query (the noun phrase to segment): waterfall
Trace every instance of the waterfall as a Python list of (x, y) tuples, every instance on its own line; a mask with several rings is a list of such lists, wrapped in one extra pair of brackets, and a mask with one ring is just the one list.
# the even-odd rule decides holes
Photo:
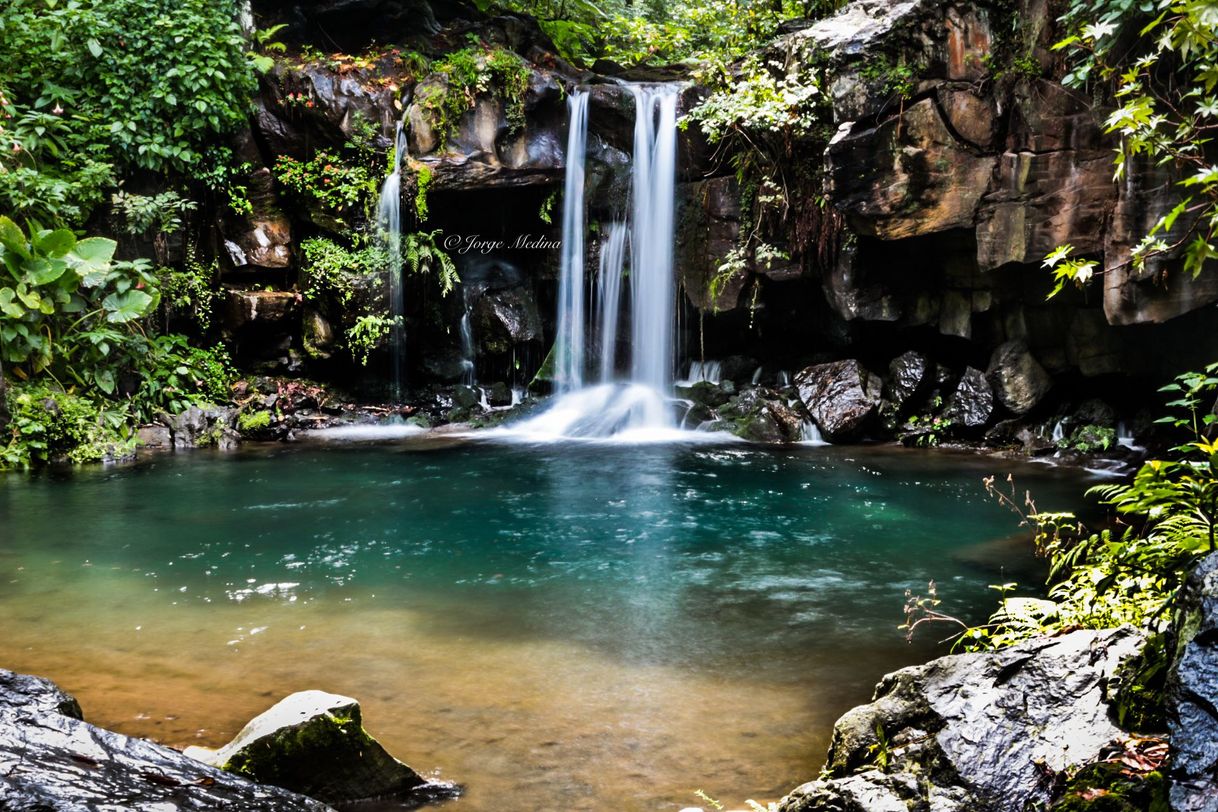
[[(633, 85), (631, 89), (635, 99), (634, 154), (631, 221), (633, 230), (631, 265), (632, 327), (632, 380), (667, 395), (672, 385), (674, 297), (673, 263), (677, 88), (671, 85), (645, 86)], [(656, 418), (664, 423), (672, 420), (665, 408)]]
[(588, 95), (586, 91), (574, 91), (567, 97), (570, 121), (567, 144), (563, 210), (562, 246), (558, 312), (558, 331), (556, 339), (554, 376), (558, 393), (565, 393), (582, 388), (585, 359), (584, 248), (585, 214), (584, 201), (584, 174), (587, 134), (587, 111)]
[(680, 383), (687, 386), (700, 382), (708, 382), (716, 385), (720, 383), (722, 365), (720, 361), (695, 361), (690, 361), (690, 369), (687, 378)]
[(462, 354), (462, 383), (472, 387), (476, 382), (476, 352), (472, 329), (471, 308), (469, 300), (468, 289), (463, 288), (462, 296), (463, 302), (463, 313), (459, 325)]
[(391, 322), (392, 375), (394, 401), (402, 401), (402, 372), (405, 340), (404, 331), (404, 298), (402, 286), (401, 179), (401, 168), (407, 149), (403, 116), (397, 123), (394, 142), (394, 150), (391, 168), (382, 185), (378, 208), (379, 235), (388, 256), (387, 271), (389, 279), (389, 298)]
[[(563, 211), (563, 236), (553, 374), (557, 398), (547, 411), (516, 426), (511, 433), (531, 439), (589, 438), (635, 440), (670, 439), (677, 430), (670, 400), (673, 378), (675, 288), (673, 262), (678, 87), (673, 85), (629, 85), (636, 109), (630, 214), (627, 228), (615, 223), (607, 229), (601, 252), (597, 281), (596, 325), (590, 325), (585, 300), (585, 241), (584, 173), (588, 122), (586, 91), (573, 91), (568, 98), (569, 124)], [(615, 381), (617, 337), (626, 329), (620, 324), (623, 268), (629, 256), (630, 375), (627, 381)], [(596, 327), (600, 350), (598, 384), (584, 388), (585, 355), (590, 327)]]
[(627, 225), (621, 222), (613, 222), (608, 226), (599, 257), (598, 278), (600, 367), (600, 381), (606, 384), (614, 379), (615, 371), (618, 320), (620, 312), (620, 299), (627, 233)]

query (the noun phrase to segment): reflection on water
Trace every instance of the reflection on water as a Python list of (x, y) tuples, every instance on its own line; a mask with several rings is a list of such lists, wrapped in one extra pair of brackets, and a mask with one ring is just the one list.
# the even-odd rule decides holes
[[(992, 599), (985, 588), (1000, 576), (983, 564), (1009, 559), (1010, 517), (984, 500), (980, 477), (1015, 465), (956, 456), (827, 448), (765, 451), (744, 447), (430, 445), (407, 441), (394, 446), (281, 448), (222, 459), (199, 453), (117, 470), (86, 470), (64, 477), (0, 478), (0, 665), (48, 675), (78, 695), (91, 721), (175, 745), (223, 743), (248, 719), (291, 690), (319, 688), (360, 697), (372, 732), (412, 766), (468, 785), (464, 809), (676, 809), (693, 803), (696, 788), (729, 800), (775, 798), (819, 769), (833, 718), (867, 696), (881, 672), (934, 655), (931, 644), (905, 646), (896, 630), (904, 590), (938, 579), (949, 610), (980, 618)], [(1066, 507), (1082, 489), (1078, 478), (1038, 467), (1016, 473), (1045, 509)]]

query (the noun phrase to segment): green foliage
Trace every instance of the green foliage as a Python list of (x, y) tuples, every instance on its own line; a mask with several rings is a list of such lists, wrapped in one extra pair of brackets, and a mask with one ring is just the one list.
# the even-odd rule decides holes
[(115, 209), (122, 217), (125, 230), (131, 235), (144, 236), (149, 234), (166, 235), (174, 233), (182, 227), (184, 215), (197, 209), (197, 204), (172, 190), (168, 190), (155, 195), (137, 195), (120, 190), (110, 197)]
[(0, 435), (0, 468), (24, 468), (61, 459), (76, 463), (88, 462), (128, 454), (133, 445), (127, 426), (127, 417), (123, 412), (46, 383), (9, 385), (8, 400), (11, 420), (4, 435)]
[(70, 379), (112, 394), (117, 386), (113, 370), (105, 361), (113, 354), (121, 354), (138, 321), (156, 307), (158, 300), (148, 262), (113, 262), (116, 242), (101, 238), (76, 239), (71, 231), (42, 229), (32, 225), (28, 234), (6, 217), (0, 216), (0, 359), (14, 365), (19, 376), (45, 372), (61, 380)]
[(375, 195), (378, 183), (365, 166), (347, 164), (340, 156), (325, 150), (320, 150), (310, 160), (302, 161), (286, 155), (277, 156), (274, 171), (276, 179), (294, 194), (308, 204), (314, 204), (341, 215), (355, 213), (363, 210)]
[(813, 102), (820, 93), (816, 77), (795, 74), (777, 75), (779, 66), (764, 66), (754, 57), (742, 63), (739, 76), (711, 95), (689, 113), (688, 120), (697, 121), (713, 145), (731, 134), (764, 131), (798, 137), (809, 133), (817, 120)]
[(415, 171), (416, 190), (414, 202), (417, 219), (420, 223), (427, 220), (429, 215), (428, 204), (428, 193), (433, 177), (432, 170), (424, 164), (417, 163), (412, 165)]
[(55, 223), (79, 224), (104, 197), (103, 192), (120, 170), (139, 169), (188, 175), (207, 166), (205, 152), (210, 142), (243, 124), (254, 83), (253, 72), (237, 22), (234, 0), (10, 0), (0, 18), (0, 63), (7, 67), (0, 84), (0, 161), (0, 205), (11, 212)]
[(478, 95), (489, 93), (503, 101), (510, 132), (518, 131), (524, 124), (524, 97), (529, 85), (530, 70), (521, 58), (509, 50), (475, 45), (451, 53), (431, 64), (432, 76), (440, 79), (420, 85), (416, 91), (417, 102), (428, 115), (440, 140), (440, 145), (444, 146), (464, 113), (473, 108)]
[(135, 359), (133, 369), (140, 381), (138, 388), (131, 398), (130, 407), (135, 417), (145, 422), (161, 413), (176, 414), (193, 405), (224, 403), (230, 399), (230, 390), (236, 375), (227, 351), (220, 345), (209, 348), (192, 347), (182, 335), (164, 335), (147, 339), (142, 345), (143, 352)]
[(219, 274), (218, 260), (213, 259), (208, 265), (198, 261), (193, 248), (188, 248), (186, 262), (182, 268), (160, 267), (155, 274), (161, 296), (160, 302), (166, 330), (173, 318), (186, 318), (202, 333), (206, 333), (211, 327), (213, 312), (221, 294), (216, 284)]
[[(1118, 134), (1122, 142), (1115, 161), (1117, 179), (1128, 177), (1132, 164), (1170, 166), (1178, 177), (1179, 202), (1160, 218), (1132, 251), (1132, 263), (1141, 272), (1152, 258), (1181, 258), (1184, 272), (1198, 275), (1207, 261), (1218, 256), (1218, 167), (1212, 163), (1211, 134), (1218, 125), (1218, 14), (1210, 0), (1073, 0), (1063, 20), (1072, 33), (1053, 47), (1070, 52), (1073, 66), (1064, 83), (1073, 86), (1095, 85), (1111, 94), (1116, 106), (1105, 121), (1107, 132)], [(1071, 257), (1071, 246), (1063, 246), (1047, 256), (1045, 264), (1054, 270), (1057, 283), (1050, 296), (1059, 292), (1067, 279), (1083, 286), (1094, 273), (1098, 263)]]
[(243, 434), (249, 433), (268, 428), (272, 420), (272, 415), (270, 411), (264, 410), (259, 410), (251, 412), (245, 411), (240, 413), (237, 424), (238, 430)]
[(939, 612), (933, 583), (927, 596), (907, 594), (906, 621), (902, 627), (911, 634), (922, 623), (944, 621), (963, 627), (958, 643), (968, 648), (1004, 647), (1038, 635), (1080, 628), (1108, 628), (1130, 623), (1158, 634), (1167, 630), (1170, 606), (1196, 560), (1218, 548), (1215, 537), (1218, 526), (1218, 443), (1207, 438), (1215, 421), (1212, 406), (1218, 387), (1218, 363), (1201, 372), (1181, 376), (1165, 390), (1180, 395), (1171, 405), (1177, 413), (1165, 420), (1188, 435), (1191, 441), (1175, 448), (1176, 459), (1146, 461), (1130, 482), (1100, 485), (1088, 491), (1114, 512), (1119, 525), (1096, 533), (1088, 532), (1072, 514), (1039, 512), (1029, 494), (1020, 501), (1010, 476), (1006, 490), (997, 486), (993, 477), (985, 479), (987, 491), (1000, 503), (1019, 515), (1022, 523), (1035, 529), (1036, 550), (1051, 564), (1046, 598), (1012, 596), (1015, 583), (994, 587), (1002, 593), (1000, 607), (985, 625), (973, 626)]
[(308, 301), (319, 301), (328, 296), (333, 297), (339, 304), (346, 306), (351, 303), (357, 291), (357, 284), (374, 279), (384, 272), (389, 260), (387, 253), (379, 246), (370, 244), (354, 249), (348, 249), (329, 239), (323, 238), (311, 238), (302, 242), (301, 249), (305, 260), (302, 267), (303, 294)]
[(382, 346), (390, 334), (395, 322), (394, 318), (375, 314), (366, 314), (357, 318), (345, 335), (347, 347), (354, 360), (362, 366), (366, 366), (372, 351)]
[(416, 232), (404, 236), (402, 247), (405, 264), (413, 274), (428, 273), (434, 275), (440, 287), (441, 294), (445, 296), (452, 292), (460, 281), (455, 264), (449, 255), (438, 246), (437, 238), (442, 232), (438, 229), (429, 232)]
[(1057, 444), (1059, 448), (1077, 451), (1085, 454), (1108, 450), (1116, 446), (1117, 442), (1116, 432), (1113, 428), (1094, 425), (1084, 425), (1076, 428), (1067, 437), (1063, 437)]

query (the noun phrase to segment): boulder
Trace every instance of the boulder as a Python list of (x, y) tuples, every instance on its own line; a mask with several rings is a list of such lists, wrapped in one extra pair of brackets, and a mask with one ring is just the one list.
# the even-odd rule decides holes
[(954, 390), (948, 398), (942, 416), (955, 426), (966, 430), (979, 428), (987, 424), (993, 414), (994, 406), (994, 395), (985, 375), (979, 370), (969, 366), (961, 377)]
[(894, 405), (898, 411), (904, 411), (929, 382), (931, 370), (929, 362), (924, 355), (912, 350), (904, 353), (891, 361), (889, 365), (889, 374), (883, 390), (884, 397)]
[(238, 414), (238, 410), (234, 408), (211, 406), (193, 406), (175, 415), (161, 415), (158, 420), (168, 428), (172, 436), (173, 448), (182, 449), (204, 447), (214, 447), (227, 451), (240, 443), (240, 437), (235, 428)]
[(415, 799), (453, 792), (453, 786), (430, 782), (396, 759), (363, 729), (360, 703), (349, 697), (314, 690), (293, 693), (247, 724), (233, 740), (216, 752), (193, 748), (186, 752), (224, 770), (267, 784), (287, 788), (332, 803), (378, 798)]
[(333, 812), (326, 804), (277, 787), (263, 786), (205, 765), (174, 750), (143, 740), (118, 734), (84, 722), (78, 702), (49, 681), (0, 669), (0, 808), (7, 812), (104, 811), (145, 812), (207, 812), (224, 809), (258, 812)]
[(301, 296), (291, 291), (246, 290), (233, 288), (228, 288), (225, 292), (224, 328), (229, 331), (236, 331), (256, 323), (263, 325), (281, 325), (296, 315)]
[(887, 675), (877, 687), (873, 702), (850, 710), (835, 725), (826, 768), (835, 777), (813, 781), (796, 789), (779, 803), (779, 812), (907, 812), (912, 809), (940, 812), (1006, 812), (1044, 805), (1050, 801), (1055, 783), (1099, 758), (1105, 747), (1124, 734), (1112, 723), (1109, 699), (1122, 664), (1141, 651), (1146, 638), (1138, 631), (1124, 626), (1118, 629), (1077, 631), (1062, 636), (1039, 638), (1002, 650), (952, 655)]
[(1179, 603), (1174, 632), (1175, 654), (1166, 692), (1168, 722), (1172, 752), (1169, 789), (1171, 808), (1177, 812), (1213, 812), (1218, 809), (1218, 555), (1211, 554), (1198, 565), (1190, 577)]
[(987, 371), (987, 377), (997, 398), (1007, 409), (1016, 414), (1023, 414), (1031, 410), (1048, 392), (1052, 385), (1052, 379), (1032, 354), (1025, 343), (1017, 340), (1004, 343), (995, 349), (991, 357)]
[(786, 443), (798, 441), (801, 437), (803, 416), (791, 407), (774, 391), (757, 387), (751, 387), (732, 398), (718, 410), (719, 417), (727, 422), (727, 430), (746, 440), (767, 443)]
[(795, 382), (801, 400), (824, 435), (831, 442), (856, 439), (864, 433), (880, 405), (882, 381), (870, 373), (857, 360), (845, 360), (807, 367), (796, 375)]
[(486, 353), (508, 353), (515, 346), (542, 339), (542, 322), (536, 299), (530, 287), (519, 286), (502, 290), (492, 290), (481, 296), (474, 308), (473, 319), (474, 333), (482, 351)]

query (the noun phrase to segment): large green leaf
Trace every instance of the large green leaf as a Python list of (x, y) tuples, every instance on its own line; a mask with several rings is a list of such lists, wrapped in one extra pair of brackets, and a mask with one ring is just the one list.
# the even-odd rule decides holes
[(68, 264), (64, 259), (39, 257), (25, 263), (25, 281), (31, 284), (39, 286), (48, 284), (60, 278), (68, 268)]
[(76, 244), (75, 249), (66, 256), (67, 260), (89, 286), (89, 279), (95, 280), (92, 286), (100, 284), (103, 273), (109, 270), (109, 266), (117, 247), (117, 243), (113, 240), (107, 238), (91, 237), (80, 241)]
[(30, 256), (25, 235), (21, 228), (8, 217), (0, 215), (0, 245), (27, 260)]
[(40, 253), (48, 257), (63, 257), (77, 245), (77, 241), (73, 232), (67, 229), (60, 229), (53, 231), (44, 232), (36, 237), (34, 244), (35, 249)]
[(139, 318), (147, 313), (153, 301), (151, 296), (140, 290), (129, 290), (124, 293), (112, 293), (104, 298), (102, 305), (106, 313), (106, 320), (112, 323), (125, 323)]

